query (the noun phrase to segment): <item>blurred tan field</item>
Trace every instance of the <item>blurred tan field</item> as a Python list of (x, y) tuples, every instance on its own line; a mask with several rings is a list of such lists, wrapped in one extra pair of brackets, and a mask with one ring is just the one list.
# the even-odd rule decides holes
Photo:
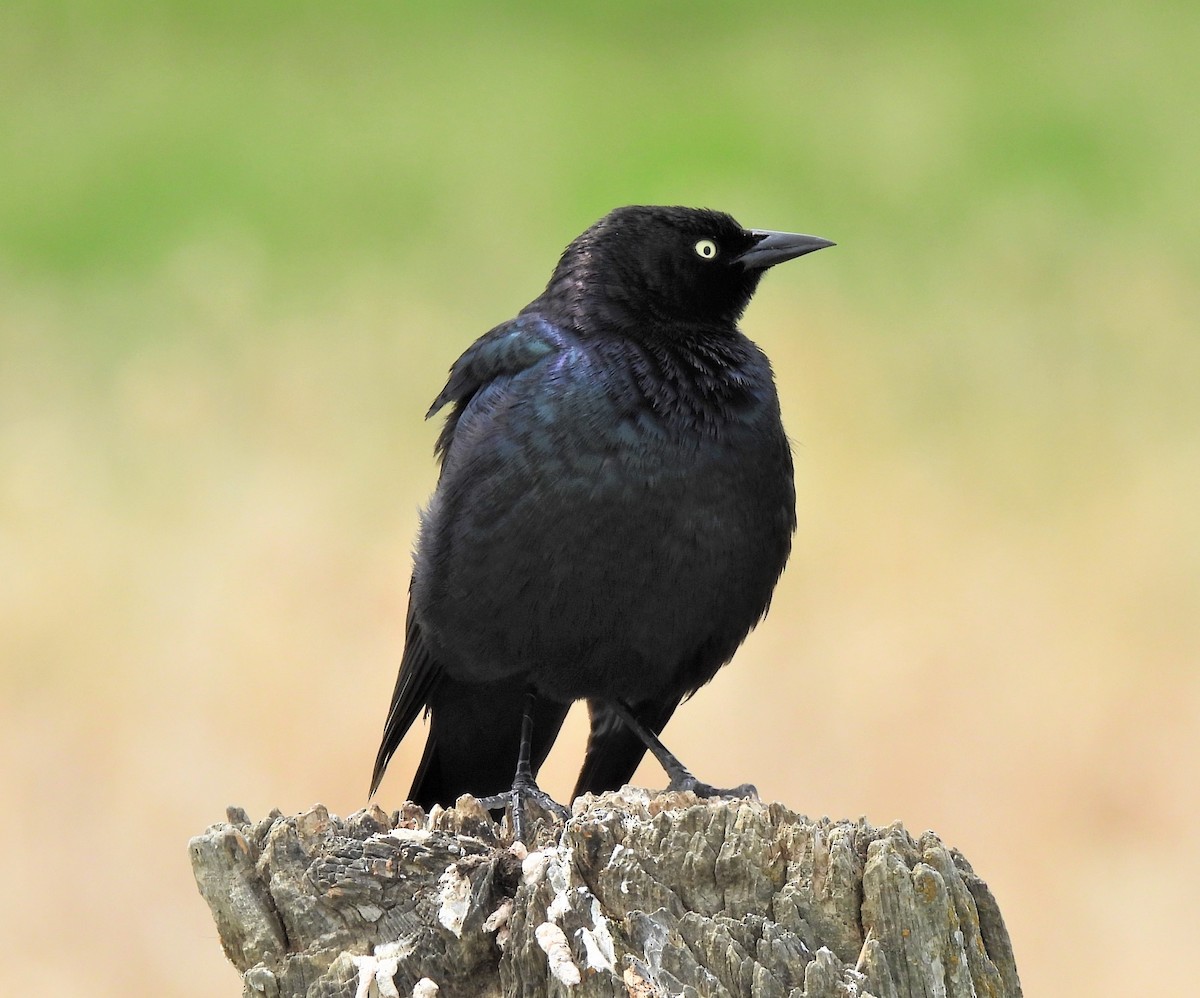
[[(112, 3), (8, 3), (0, 14), (0, 794), (7, 879), (0, 919), (0, 993), (231, 996), (241, 988), (190, 876), (186, 842), (236, 802), (256, 817), (322, 802), (341, 815), (360, 808), (400, 656), (411, 540), (436, 474), (425, 411), (462, 348), (539, 292), (562, 245), (611, 207), (632, 202), (704, 203), (751, 225), (814, 232), (840, 245), (770, 274), (742, 324), (773, 359), (797, 460), (800, 531), (771, 612), (728, 669), (680, 710), (665, 739), (707, 781), (754, 783), (800, 812), (935, 829), (990, 882), (1006, 918), (1027, 994), (1139, 994), (1146, 967), (1187, 951), (1200, 872), (1200, 204), (1200, 13), (1192, 4), (917, 5), (613, 5), (606, 11), (458, 3), (442, 7)], [(551, 794), (566, 795), (582, 755), (583, 718), (575, 714), (542, 775)], [(379, 802), (399, 804), (422, 746), (417, 732), (392, 762)]]

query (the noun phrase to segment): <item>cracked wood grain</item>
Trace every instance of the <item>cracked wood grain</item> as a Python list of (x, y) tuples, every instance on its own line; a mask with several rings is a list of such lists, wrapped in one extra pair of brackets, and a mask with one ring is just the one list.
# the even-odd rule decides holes
[(811, 820), (773, 803), (696, 799), (691, 793), (655, 795), (627, 788), (579, 800), (565, 825), (546, 814), (536, 825), (529, 848), (510, 842), (473, 797), (427, 814), (412, 805), (390, 815), (375, 807), (340, 819), (319, 806), (295, 817), (273, 814), (255, 823), (239, 810), (191, 841), (192, 864), (200, 890), (213, 915), (226, 955), (243, 976), (243, 995), (367, 998), (372, 995), (541, 996), (753, 996), (757, 998), (915, 998), (919, 996), (1018, 998), (1021, 990), (1008, 936), (993, 896), (963, 857), (929, 832), (915, 838), (898, 824), (877, 828), (864, 821)]

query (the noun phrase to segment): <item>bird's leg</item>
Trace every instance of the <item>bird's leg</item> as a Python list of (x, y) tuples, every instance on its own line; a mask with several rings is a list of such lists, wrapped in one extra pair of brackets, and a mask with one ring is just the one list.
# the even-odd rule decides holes
[(727, 789), (717, 788), (698, 780), (662, 742), (654, 732), (640, 721), (625, 701), (613, 700), (613, 707), (622, 720), (637, 736), (665, 770), (669, 778), (668, 791), (693, 791), (698, 797), (749, 798), (758, 799), (757, 789), (750, 783)]
[(525, 806), (527, 802), (534, 801), (543, 808), (565, 819), (570, 815), (569, 809), (558, 803), (537, 786), (532, 770), (531, 751), (533, 724), (533, 710), (535, 695), (532, 690), (527, 694), (524, 704), (520, 743), (516, 770), (510, 791), (481, 799), (480, 803), (487, 809), (500, 808), (511, 805), (514, 840), (525, 843), (527, 829)]

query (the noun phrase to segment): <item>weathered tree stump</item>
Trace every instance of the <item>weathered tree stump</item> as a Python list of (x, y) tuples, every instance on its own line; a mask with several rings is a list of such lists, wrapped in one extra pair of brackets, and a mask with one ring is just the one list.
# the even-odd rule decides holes
[(320, 805), (295, 817), (274, 814), (253, 824), (239, 808), (189, 844), (200, 891), (211, 908), (226, 954), (243, 975), (244, 996), (529, 996), (754, 996), (758, 998), (908, 998), (912, 996), (1020, 996), (1021, 990), (1007, 932), (990, 890), (961, 855), (928, 831), (916, 840), (898, 824), (876, 829), (865, 821), (811, 821), (777, 804), (697, 799), (691, 794), (651, 794), (630, 788), (578, 801), (566, 827), (547, 816), (537, 824), (530, 849), (510, 844), (473, 797), (427, 815), (413, 805), (389, 816), (376, 807), (339, 819)]

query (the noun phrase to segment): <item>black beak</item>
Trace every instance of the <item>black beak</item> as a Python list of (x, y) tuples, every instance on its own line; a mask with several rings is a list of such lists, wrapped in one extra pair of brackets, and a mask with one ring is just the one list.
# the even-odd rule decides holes
[(746, 269), (763, 270), (782, 262), (825, 248), (836, 245), (834, 242), (817, 236), (793, 233), (752, 229), (747, 233), (757, 240), (755, 244), (736, 258), (734, 262), (740, 262)]

